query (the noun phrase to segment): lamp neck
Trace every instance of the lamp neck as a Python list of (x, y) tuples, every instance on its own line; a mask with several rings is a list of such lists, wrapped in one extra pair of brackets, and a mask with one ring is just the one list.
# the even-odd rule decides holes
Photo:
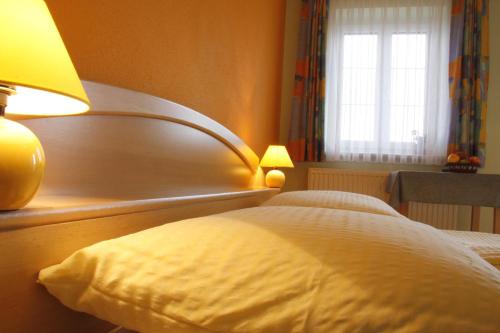
[(5, 115), (5, 111), (7, 104), (7, 99), (8, 95), (4, 94), (0, 91), (0, 117), (4, 117)]
[(5, 110), (7, 106), (7, 100), (9, 96), (15, 93), (15, 89), (11, 87), (4, 85), (0, 85), (0, 117), (6, 116), (5, 115)]

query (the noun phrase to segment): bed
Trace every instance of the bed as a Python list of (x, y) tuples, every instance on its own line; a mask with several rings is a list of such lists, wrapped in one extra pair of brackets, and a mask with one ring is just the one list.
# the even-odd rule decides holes
[[(70, 118), (25, 120), (44, 142), (49, 160), (54, 160), (39, 196), (27, 210), (0, 215), (0, 250), (9, 254), (0, 260), (2, 312), (0, 316), (0, 332), (109, 332), (119, 325), (141, 332), (301, 332), (497, 332), (500, 326), (500, 272), (473, 250), (471, 244), (429, 226), (409, 220), (378, 199), (344, 192), (303, 192), (278, 194), (275, 190), (263, 188), (257, 157), (242, 141), (218, 124), (186, 108), (142, 94), (93, 83), (85, 83), (95, 109), (90, 115)], [(68, 156), (68, 144), (88, 153)], [(70, 134), (61, 141), (62, 129)]]
[(242, 140), (214, 120), (181, 105), (145, 94), (93, 82), (83, 82), (92, 104), (92, 111), (79, 116), (17, 119), (32, 130), (42, 142), (47, 159), (46, 173), (37, 197), (24, 209), (0, 214), (0, 282), (0, 332), (108, 332), (116, 326), (87, 315), (68, 310), (48, 294), (36, 281), (40, 269), (59, 262), (78, 249), (100, 241), (125, 235), (172, 221), (258, 205), (277, 192), (264, 187), (263, 173), (258, 166), (259, 158)]

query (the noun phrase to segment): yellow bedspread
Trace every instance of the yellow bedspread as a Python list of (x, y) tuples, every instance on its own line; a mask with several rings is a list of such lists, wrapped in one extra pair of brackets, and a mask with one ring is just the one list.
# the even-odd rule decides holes
[(278, 206), (252, 208), (172, 223), (82, 249), (60, 264), (41, 270), (39, 279), (53, 295), (70, 307), (140, 332), (173, 332), (177, 333), (210, 332), (258, 333), (413, 332), (500, 332), (500, 273), (471, 250), (452, 240), (445, 234), (429, 226), (389, 216), (333, 209)]

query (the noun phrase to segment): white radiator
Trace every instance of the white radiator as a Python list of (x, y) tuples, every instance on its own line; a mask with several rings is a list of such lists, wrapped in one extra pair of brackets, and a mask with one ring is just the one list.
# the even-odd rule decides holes
[[(358, 193), (370, 195), (381, 199), (387, 202), (390, 195), (385, 191), (389, 172), (385, 171), (350, 170), (342, 169), (320, 168), (308, 168), (308, 189), (313, 190), (334, 190)], [(410, 202), (409, 207), (409, 217), (410, 219), (425, 223), (441, 229), (457, 229), (458, 213), (459, 206), (454, 205), (427, 204), (423, 203)]]

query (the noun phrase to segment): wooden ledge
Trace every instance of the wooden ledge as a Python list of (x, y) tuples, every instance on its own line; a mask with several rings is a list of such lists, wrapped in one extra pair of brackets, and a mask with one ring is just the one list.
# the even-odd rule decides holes
[(58, 196), (37, 197), (27, 208), (21, 210), (9, 212), (0, 212), (0, 231), (14, 230), (43, 225), (63, 223), (73, 221), (128, 214), (141, 212), (158, 210), (166, 208), (188, 205), (196, 203), (221, 201), (249, 197), (269, 197), (278, 193), (278, 189), (263, 188), (259, 189), (220, 193), (160, 198), (129, 200), (117, 200), (102, 198), (94, 198)]

